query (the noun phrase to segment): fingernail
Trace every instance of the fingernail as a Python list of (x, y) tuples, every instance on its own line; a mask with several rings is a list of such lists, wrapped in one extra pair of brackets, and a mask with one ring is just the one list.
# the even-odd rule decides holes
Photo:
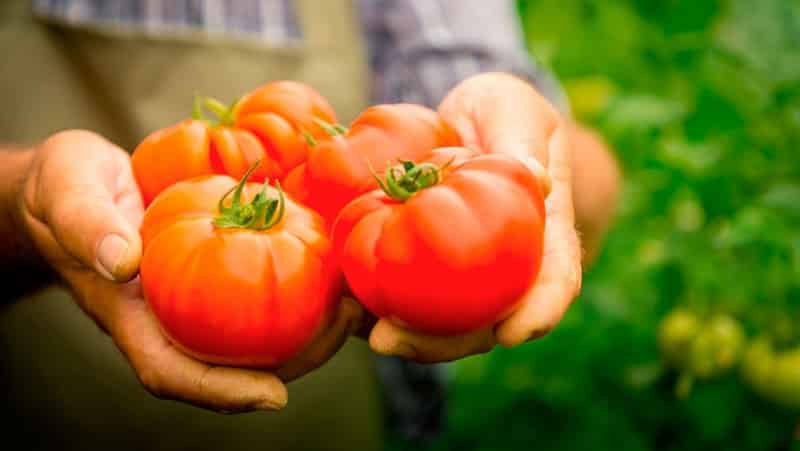
[(527, 339), (525, 340), (526, 342), (535, 340), (543, 337), (549, 333), (550, 329), (546, 327), (540, 327), (542, 328), (537, 328), (532, 331), (529, 335)]
[(263, 410), (272, 411), (279, 410), (285, 407), (288, 402), (288, 393), (285, 392), (274, 397), (269, 397), (258, 403), (254, 407), (258, 410)]
[(104, 238), (100, 243), (97, 250), (97, 269), (102, 275), (110, 280), (115, 280), (114, 274), (125, 255), (129, 247), (127, 241), (120, 236), (115, 234), (110, 234)]
[(548, 196), (552, 188), (552, 181), (547, 171), (535, 157), (529, 156), (520, 159), (531, 171), (535, 176), (545, 197)]

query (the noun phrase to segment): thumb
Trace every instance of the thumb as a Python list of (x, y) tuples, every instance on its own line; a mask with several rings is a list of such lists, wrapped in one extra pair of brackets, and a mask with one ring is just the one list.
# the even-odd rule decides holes
[(109, 280), (116, 281), (128, 281), (136, 275), (142, 251), (142, 245), (137, 228), (142, 214), (143, 207), (133, 176), (128, 156), (120, 149), (97, 135), (86, 132), (64, 132), (48, 140), (43, 145), (37, 183), (38, 191), (35, 195), (42, 219), (49, 228), (55, 240), (65, 252), (85, 266), (93, 269)]
[[(439, 107), (439, 112), (446, 121), (457, 130), (467, 147), (477, 148), (489, 153), (502, 153), (524, 158), (532, 156), (544, 167), (549, 167), (549, 155), (547, 145), (553, 132), (559, 127), (561, 120), (559, 113), (532, 85), (512, 75), (501, 73), (484, 73), (465, 80), (454, 88), (442, 102)], [(545, 189), (547, 182), (543, 181)]]

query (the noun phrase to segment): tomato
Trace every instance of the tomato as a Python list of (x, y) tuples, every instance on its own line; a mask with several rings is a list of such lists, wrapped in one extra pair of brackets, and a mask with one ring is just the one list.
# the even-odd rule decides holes
[(322, 218), (264, 185), (244, 184), (249, 172), (239, 184), (229, 176), (213, 175), (180, 182), (164, 190), (146, 210), (141, 229), (144, 252), (140, 272), (144, 295), (167, 336), (183, 351), (199, 359), (216, 364), (258, 367), (277, 367), (301, 351), (324, 326), (341, 294), (341, 280)]
[(380, 189), (364, 194), (346, 206), (335, 221), (332, 231), (334, 245), (345, 277), (356, 298), (378, 317), (390, 318), (405, 326), (426, 333), (440, 335), (460, 334), (495, 323), (508, 315), (535, 280), (541, 263), (545, 217), (543, 196), (536, 178), (524, 164), (512, 157), (494, 154), (474, 156), (463, 147), (436, 150), (428, 160), (417, 164), (407, 161), (396, 167), (388, 167)]
[(738, 362), (745, 340), (744, 333), (738, 322), (730, 316), (723, 314), (717, 314), (712, 316), (692, 342), (690, 353), (690, 368), (698, 378), (710, 378), (723, 373), (731, 368)]
[(658, 335), (659, 345), (663, 356), (667, 363), (693, 377), (708, 379), (721, 374), (730, 369), (738, 362), (745, 339), (744, 333), (738, 321), (727, 314), (717, 313), (705, 320), (700, 318), (691, 311), (683, 308), (676, 308), (663, 319), (660, 325)]
[(686, 365), (686, 361), (691, 343), (696, 336), (701, 325), (699, 320), (695, 314), (683, 308), (678, 308), (669, 313), (661, 322), (659, 326), (658, 337), (659, 346), (661, 350), (663, 357), (671, 364), (678, 367), (682, 367)]
[[(289, 81), (278, 81), (263, 85), (229, 107), (221, 104), (213, 99), (196, 99), (194, 118), (185, 120), (171, 127), (154, 132), (144, 139), (134, 151), (132, 161), (135, 176), (147, 206), (158, 193), (174, 183), (197, 176), (213, 174), (226, 174), (239, 179), (253, 163), (260, 160), (261, 164), (252, 176), (254, 181), (262, 181), (268, 178), (280, 178), (307, 158), (309, 143), (326, 135), (324, 124), (336, 122), (332, 108), (321, 95), (306, 85)], [(217, 121), (205, 120), (203, 106), (218, 116)]]
[(462, 143), (455, 131), (434, 111), (418, 105), (404, 104), (374, 106), (362, 112), (351, 125), (347, 133), (319, 142), (310, 149), (307, 162), (296, 167), (284, 180), (285, 189), (296, 199), (319, 212), (331, 222), (344, 205), (364, 193), (377, 188), (372, 172), (381, 172), (400, 160), (419, 161), (430, 156), (432, 150), (441, 147), (458, 146)]
[(752, 341), (745, 351), (742, 361), (742, 376), (746, 383), (757, 393), (764, 398), (777, 404), (793, 408), (800, 408), (800, 347), (796, 347), (785, 350), (777, 350), (770, 339), (766, 337), (759, 337)]

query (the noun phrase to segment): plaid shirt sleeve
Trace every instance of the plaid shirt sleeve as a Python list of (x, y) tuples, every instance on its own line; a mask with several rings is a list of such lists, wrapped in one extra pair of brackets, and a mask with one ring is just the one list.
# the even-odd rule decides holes
[(563, 112), (569, 112), (566, 97), (552, 74), (534, 62), (526, 50), (514, 0), (382, 0), (359, 0), (364, 28), (369, 46), (370, 63), (374, 73), (373, 100), (377, 102), (412, 102), (435, 106), (452, 87), (465, 78), (484, 71), (507, 71), (528, 79)]

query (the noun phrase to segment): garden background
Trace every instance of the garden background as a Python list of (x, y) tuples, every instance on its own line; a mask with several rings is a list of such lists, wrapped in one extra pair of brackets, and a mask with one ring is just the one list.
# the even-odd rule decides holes
[[(598, 130), (614, 149), (626, 178), (615, 225), (596, 264), (586, 273), (583, 293), (558, 328), (545, 338), (516, 349), (498, 349), (487, 355), (467, 359), (454, 365), (446, 432), (432, 444), (422, 445), (394, 440), (390, 449), (489, 450), (777, 450), (800, 449), (796, 431), (800, 418), (790, 395), (771, 400), (748, 384), (739, 363), (713, 378), (697, 379), (683, 398), (675, 394), (681, 372), (666, 364), (657, 339), (662, 318), (676, 308), (687, 309), (702, 319), (720, 313), (736, 319), (747, 337), (744, 349), (757, 337), (769, 337), (775, 348), (786, 353), (800, 345), (800, 56), (800, 0), (524, 0), (519, 5), (531, 53), (559, 76), (568, 92), (575, 115)], [(800, 353), (783, 376), (795, 381), (796, 407), (800, 405)]]

